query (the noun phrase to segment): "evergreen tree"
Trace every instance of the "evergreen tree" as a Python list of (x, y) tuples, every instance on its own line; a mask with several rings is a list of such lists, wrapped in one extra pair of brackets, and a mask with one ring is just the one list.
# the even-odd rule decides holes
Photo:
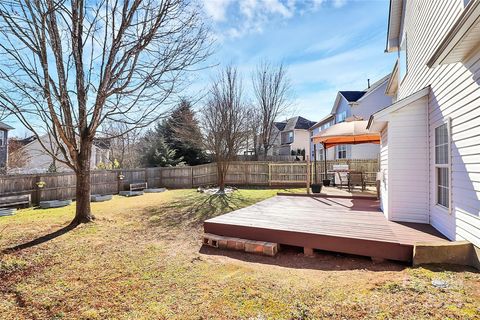
[(157, 127), (161, 132), (165, 140), (165, 142), (171, 149), (175, 150), (177, 158), (182, 158), (185, 163), (189, 165), (196, 165), (208, 162), (208, 158), (202, 149), (200, 140), (201, 136), (200, 128), (194, 112), (189, 101), (183, 99), (167, 120)]
[(178, 165), (182, 164), (183, 158), (176, 155), (176, 151), (170, 148), (165, 141), (162, 131), (163, 131), (163, 123), (159, 123), (154, 130), (149, 130), (143, 139), (142, 156), (142, 162), (145, 166), (150, 167), (169, 167)]

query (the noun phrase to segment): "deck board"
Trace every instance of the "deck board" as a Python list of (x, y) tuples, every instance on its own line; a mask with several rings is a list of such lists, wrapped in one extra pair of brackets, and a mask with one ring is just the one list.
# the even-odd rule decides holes
[(322, 198), (286, 196), (276, 196), (253, 205), (205, 221), (204, 226), (205, 232), (226, 236), (231, 236), (254, 240), (270, 241), (285, 244), (296, 245), (326, 250), (364, 255), (368, 255), (390, 259), (406, 261), (411, 260), (414, 242), (429, 242), (448, 241), (430, 225), (414, 223), (399, 223), (386, 220), (383, 214), (379, 209), (378, 201), (370, 199)]

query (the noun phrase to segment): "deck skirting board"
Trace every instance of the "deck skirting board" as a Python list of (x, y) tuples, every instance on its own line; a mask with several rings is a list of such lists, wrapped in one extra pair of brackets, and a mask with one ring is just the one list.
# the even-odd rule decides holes
[(260, 241), (265, 241), (301, 247), (307, 247), (322, 250), (380, 258), (408, 262), (412, 261), (413, 253), (413, 245), (403, 245), (399, 243), (348, 238), (307, 233), (300, 232), (252, 227), (214, 223), (208, 221), (204, 223), (204, 232), (224, 236), (235, 237)]

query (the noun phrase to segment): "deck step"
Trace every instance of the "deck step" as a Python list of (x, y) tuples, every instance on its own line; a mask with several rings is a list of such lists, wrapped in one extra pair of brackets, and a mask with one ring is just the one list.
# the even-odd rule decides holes
[(475, 248), (474, 248), (473, 244), (467, 241), (455, 241), (451, 242), (442, 242), (420, 243), (416, 243), (414, 247), (413, 260), (413, 265), (430, 264), (447, 264), (466, 265), (475, 266), (474, 261)]
[(278, 253), (279, 249), (279, 245), (275, 243), (263, 241), (250, 240), (232, 237), (221, 236), (209, 233), (205, 233), (203, 239), (203, 244), (213, 247), (223, 249), (242, 251), (250, 253), (262, 254), (268, 256), (274, 256)]

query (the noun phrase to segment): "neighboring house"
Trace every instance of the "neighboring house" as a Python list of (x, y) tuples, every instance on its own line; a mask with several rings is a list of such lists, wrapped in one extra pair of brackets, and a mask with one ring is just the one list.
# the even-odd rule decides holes
[(395, 53), (398, 58), (386, 91), (394, 97), (394, 104), (372, 115), (370, 122), (381, 128), (381, 203), (384, 213), (388, 219), (397, 221), (429, 223), (451, 240), (467, 240), (480, 247), (480, 64), (480, 0), (425, 1), (421, 6), (415, 1), (391, 0), (386, 51)]
[(297, 150), (304, 150), (307, 156), (310, 152), (310, 142), (309, 144), (310, 137), (309, 128), (316, 123), (314, 122), (299, 116), (288, 119), (283, 122), (275, 122), (275, 131), (273, 137), (275, 137), (273, 145), (271, 149), (271, 155), (296, 155)]
[[(43, 148), (41, 144), (35, 136), (32, 136), (18, 141), (24, 145), (16, 152), (22, 152), (22, 156), (25, 156), (25, 161), (21, 167), (13, 168), (9, 169), (8, 173), (12, 174), (43, 173), (52, 169), (52, 163), (58, 173), (72, 170), (65, 164), (60, 161), (54, 161), (53, 157)], [(109, 163), (109, 149), (105, 145), (104, 141), (97, 143), (98, 140), (95, 140), (91, 157), (91, 168), (95, 170), (100, 163)], [(57, 155), (58, 159), (65, 159), (57, 146), (50, 142), (47, 135), (40, 138), (44, 145), (50, 148), (50, 152)]]
[[(368, 120), (373, 113), (391, 104), (393, 98), (385, 94), (390, 75), (387, 75), (373, 84), (363, 91), (338, 91), (331, 113), (310, 128), (311, 136), (315, 135), (334, 124), (342, 122), (349, 119), (364, 120)], [(327, 149), (327, 160), (344, 159), (377, 159), (380, 151), (379, 146), (374, 144), (364, 144), (362, 145), (341, 145)], [(324, 160), (324, 151), (321, 144), (317, 144), (315, 149), (317, 153), (316, 160)], [(314, 150), (313, 143), (311, 143), (312, 159)]]
[(0, 122), (0, 173), (6, 171), (7, 167), (8, 159), (8, 131), (14, 129), (14, 128), (2, 122)]

